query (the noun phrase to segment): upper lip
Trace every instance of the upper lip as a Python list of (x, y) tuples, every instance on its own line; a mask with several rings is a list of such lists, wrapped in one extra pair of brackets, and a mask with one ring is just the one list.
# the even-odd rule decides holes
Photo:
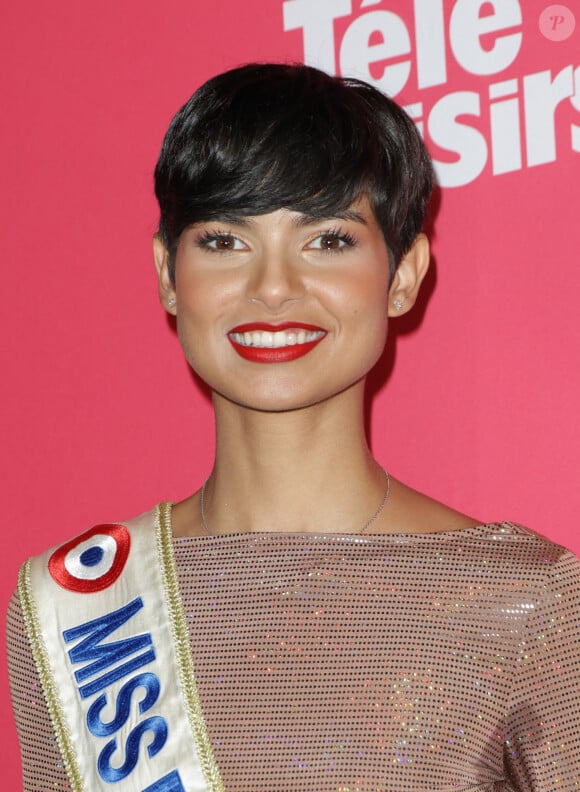
[(287, 321), (279, 324), (273, 324), (265, 322), (251, 322), (238, 325), (232, 328), (228, 333), (242, 333), (256, 331), (277, 332), (285, 330), (297, 329), (301, 329), (309, 331), (327, 332), (323, 328), (309, 323)]

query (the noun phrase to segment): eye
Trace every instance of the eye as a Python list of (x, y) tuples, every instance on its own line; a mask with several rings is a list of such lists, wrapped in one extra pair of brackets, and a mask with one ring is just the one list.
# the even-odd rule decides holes
[(337, 231), (328, 231), (319, 235), (313, 239), (306, 245), (306, 249), (313, 250), (319, 250), (325, 252), (342, 252), (345, 248), (355, 246), (355, 239), (350, 234)]
[(207, 232), (197, 241), (200, 246), (213, 252), (227, 252), (247, 249), (246, 245), (238, 238), (232, 234), (223, 232)]

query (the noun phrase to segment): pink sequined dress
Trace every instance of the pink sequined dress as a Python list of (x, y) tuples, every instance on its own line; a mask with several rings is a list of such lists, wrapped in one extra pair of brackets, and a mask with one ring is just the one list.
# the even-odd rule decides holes
[[(580, 561), (563, 548), (513, 523), (502, 522), (451, 533), (400, 535), (241, 534), (174, 539), (173, 546), (203, 712), (221, 776), (227, 792), (424, 792), (460, 790), (530, 792), (580, 789)], [(69, 789), (26, 636), (18, 599), (14, 597), (9, 608), (8, 633), (12, 693), (23, 758), (25, 792)]]

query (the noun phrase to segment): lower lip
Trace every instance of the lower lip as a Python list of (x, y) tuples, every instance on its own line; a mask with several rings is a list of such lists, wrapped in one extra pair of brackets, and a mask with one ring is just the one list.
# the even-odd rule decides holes
[(259, 363), (283, 363), (295, 360), (306, 355), (316, 347), (325, 336), (306, 343), (283, 347), (275, 348), (268, 348), (248, 346), (241, 345), (228, 336), (230, 342), (237, 353), (246, 360)]

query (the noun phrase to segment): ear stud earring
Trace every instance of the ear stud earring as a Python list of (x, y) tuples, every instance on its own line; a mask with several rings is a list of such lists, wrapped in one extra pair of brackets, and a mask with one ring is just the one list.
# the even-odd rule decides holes
[(168, 306), (169, 307), (171, 308), (175, 306), (176, 302), (176, 300), (174, 297), (170, 297), (167, 302)]
[(404, 306), (404, 302), (403, 301), (399, 299), (395, 299), (393, 302), (394, 308), (398, 311), (400, 311), (403, 307)]

